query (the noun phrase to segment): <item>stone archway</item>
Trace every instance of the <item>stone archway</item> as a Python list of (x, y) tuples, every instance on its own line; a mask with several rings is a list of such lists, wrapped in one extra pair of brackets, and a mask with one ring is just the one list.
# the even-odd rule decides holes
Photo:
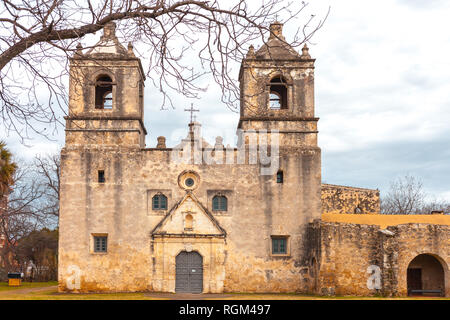
[(445, 271), (443, 266), (439, 259), (430, 254), (420, 254), (413, 259), (409, 264), (407, 270), (407, 285), (408, 295), (440, 296), (445, 296)]

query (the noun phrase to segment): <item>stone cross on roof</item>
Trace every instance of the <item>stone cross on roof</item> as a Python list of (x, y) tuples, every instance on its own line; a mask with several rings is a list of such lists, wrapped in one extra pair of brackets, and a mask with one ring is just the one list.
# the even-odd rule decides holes
[[(198, 112), (201, 111), (193, 108), (193, 103), (191, 103), (191, 108), (189, 109), (184, 109), (184, 111), (189, 111), (190, 113), (190, 123), (193, 123), (193, 116), (194, 118), (193, 114), (194, 112)], [(194, 120), (195, 122), (195, 117)]]

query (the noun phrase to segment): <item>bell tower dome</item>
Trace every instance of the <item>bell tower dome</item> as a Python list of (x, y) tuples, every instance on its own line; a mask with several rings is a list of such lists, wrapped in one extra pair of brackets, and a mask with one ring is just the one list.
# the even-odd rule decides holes
[(77, 50), (70, 61), (69, 113), (66, 118), (66, 146), (77, 145), (87, 146), (94, 145), (143, 148), (145, 144), (146, 130), (143, 123), (144, 108), (143, 103), (143, 98), (145, 76), (140, 60), (133, 54), (133, 47), (130, 42), (127, 49), (120, 43), (115, 33), (116, 24), (112, 22), (105, 25), (103, 34), (99, 42), (84, 53), (82, 47), (78, 45)]
[(270, 34), (266, 43), (255, 52), (253, 46), (250, 47), (246, 57), (242, 63), (239, 76), (241, 96), (240, 118), (238, 128), (245, 130), (256, 130), (260, 129), (279, 130), (282, 145), (299, 146), (317, 146), (317, 124), (318, 118), (314, 117), (314, 60), (309, 54), (309, 50), (305, 43), (301, 55), (287, 43), (282, 32), (283, 26), (279, 21), (270, 25)]

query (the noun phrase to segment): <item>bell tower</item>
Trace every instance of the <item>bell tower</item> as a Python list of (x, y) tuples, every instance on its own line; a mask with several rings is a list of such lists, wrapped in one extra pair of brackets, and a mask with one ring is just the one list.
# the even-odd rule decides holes
[(240, 118), (238, 128), (245, 130), (279, 130), (280, 138), (280, 146), (302, 146), (317, 147), (317, 119), (314, 115), (314, 65), (315, 59), (310, 58), (308, 46), (304, 45), (301, 55), (292, 48), (286, 41), (282, 33), (283, 24), (276, 22), (270, 25), (270, 35), (266, 43), (257, 51), (251, 46), (241, 66), (239, 77), (241, 95)]
[(145, 76), (140, 60), (133, 54), (133, 47), (130, 42), (126, 50), (115, 35), (115, 23), (111, 22), (105, 25), (103, 34), (99, 42), (84, 53), (80, 44), (70, 62), (69, 114), (66, 118), (66, 146), (74, 146), (78, 145), (85, 146), (93, 145), (117, 147), (127, 147), (144, 148), (146, 131), (143, 122), (143, 98)]
[[(265, 198), (264, 210), (267, 221), (266, 230), (261, 232), (267, 239), (284, 239), (296, 264), (308, 268), (315, 254), (314, 247), (309, 243), (308, 224), (321, 217), (321, 151), (317, 143), (317, 119), (314, 113), (314, 66), (315, 60), (310, 57), (308, 46), (303, 46), (301, 55), (287, 43), (282, 33), (283, 25), (276, 21), (270, 27), (270, 35), (264, 45), (256, 51), (251, 45), (248, 52), (242, 62), (239, 75), (241, 100), (240, 118), (238, 128), (246, 132), (261, 132), (261, 137), (267, 132), (276, 139), (278, 133), (279, 140), (278, 167), (269, 175), (261, 175), (261, 192)], [(258, 140), (259, 146), (264, 148), (264, 140)], [(274, 145), (271, 140), (271, 152)]]

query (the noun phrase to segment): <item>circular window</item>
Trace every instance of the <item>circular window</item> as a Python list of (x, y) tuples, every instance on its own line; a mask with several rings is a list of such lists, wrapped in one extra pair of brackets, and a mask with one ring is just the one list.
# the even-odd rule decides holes
[(187, 178), (185, 181), (186, 186), (191, 187), (194, 185), (194, 180), (191, 178)]
[(181, 173), (178, 178), (178, 182), (180, 187), (186, 190), (192, 190), (197, 188), (199, 184), (200, 179), (197, 173), (196, 173), (192, 171), (186, 171), (182, 173)]

